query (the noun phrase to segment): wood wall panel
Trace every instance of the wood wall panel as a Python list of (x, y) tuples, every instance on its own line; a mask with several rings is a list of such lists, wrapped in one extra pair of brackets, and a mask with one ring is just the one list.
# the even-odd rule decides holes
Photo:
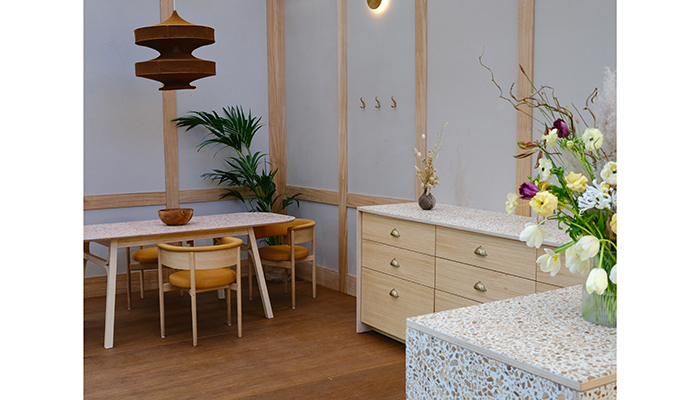
[(338, 85), (338, 138), (339, 142), (338, 165), (338, 209), (339, 215), (338, 225), (339, 229), (338, 240), (338, 269), (339, 273), (338, 290), (345, 294), (347, 290), (348, 252), (348, 219), (347, 202), (348, 180), (348, 121), (347, 98), (347, 5), (346, 0), (337, 0), (337, 11)]
[[(415, 148), (422, 154), (427, 154), (427, 135), (424, 139), (422, 135), (427, 133), (427, 27), (427, 0), (415, 0)], [(423, 191), (419, 180), (416, 176), (415, 181), (415, 200), (417, 200)]]
[[(518, 61), (519, 65), (531, 79), (533, 77), (534, 65), (534, 34), (535, 0), (519, 0), (518, 9)], [(516, 123), (516, 141), (532, 141), (533, 121), (529, 116), (522, 112), (517, 112)], [(527, 181), (527, 177), (532, 174), (532, 158), (516, 159), (516, 184), (515, 193), (518, 193), (518, 186), (522, 183)], [(517, 97), (522, 98), (528, 96), (532, 93), (532, 88), (530, 83), (527, 78), (519, 68), (518, 72), (517, 89)], [(516, 210), (516, 215), (529, 216), (531, 212), (529, 207), (518, 207)], [(531, 110), (523, 110), (529, 114)]]
[(287, 168), (286, 145), (286, 101), (285, 78), (284, 5), (284, 0), (267, 0), (267, 43), (268, 65), (268, 107), (269, 129), (269, 148), (270, 170), (278, 169), (274, 181), (279, 192), (283, 194), (286, 190)]

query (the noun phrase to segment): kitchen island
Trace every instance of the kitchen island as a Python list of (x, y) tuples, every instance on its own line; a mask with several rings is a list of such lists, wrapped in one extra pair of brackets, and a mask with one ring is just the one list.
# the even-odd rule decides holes
[(581, 285), (414, 317), (407, 319), (406, 344), (406, 399), (550, 399), (554, 400), (615, 399), (617, 391), (617, 361), (616, 356), (617, 330), (592, 324), (581, 318)]

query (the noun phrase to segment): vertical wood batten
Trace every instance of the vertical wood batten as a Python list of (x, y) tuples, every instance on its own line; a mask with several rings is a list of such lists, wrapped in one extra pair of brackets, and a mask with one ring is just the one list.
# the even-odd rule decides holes
[[(517, 94), (518, 98), (526, 97), (532, 94), (532, 88), (527, 78), (520, 69), (521, 66), (529, 78), (533, 78), (534, 66), (534, 30), (535, 8), (535, 0), (519, 0), (518, 7), (518, 63)], [(516, 141), (532, 141), (533, 125), (532, 119), (522, 112), (517, 112), (516, 123)], [(517, 193), (519, 184), (527, 181), (527, 177), (531, 175), (532, 163), (531, 158), (516, 160), (516, 184), (515, 193)], [(529, 207), (517, 207), (515, 215), (530, 216), (531, 211)]]
[[(427, 146), (427, 138), (422, 138), (423, 134), (427, 133), (427, 0), (415, 0), (415, 148), (422, 154), (426, 154)], [(421, 183), (417, 177), (415, 179), (415, 198), (417, 201), (422, 192)]]
[(286, 102), (285, 79), (284, 0), (267, 0), (267, 55), (268, 77), (268, 107), (269, 129), (269, 153), (271, 170), (277, 170), (274, 180), (278, 193), (286, 193), (287, 164), (286, 147)]
[(347, 7), (346, 0), (337, 0), (337, 27), (338, 79), (338, 136), (339, 140), (338, 169), (338, 210), (339, 214), (338, 227), (338, 290), (342, 293), (347, 293), (348, 253), (348, 207), (347, 203), (348, 179), (348, 139), (347, 80)]
[[(177, 100), (176, 91), (172, 90), (162, 92), (163, 118), (164, 150), (164, 165), (166, 201), (166, 208), (178, 208), (180, 204), (179, 199), (179, 177), (178, 146), (177, 127), (173, 119), (177, 117)], [(174, 0), (160, 0), (160, 18), (161, 22), (169, 18), (174, 9)]]

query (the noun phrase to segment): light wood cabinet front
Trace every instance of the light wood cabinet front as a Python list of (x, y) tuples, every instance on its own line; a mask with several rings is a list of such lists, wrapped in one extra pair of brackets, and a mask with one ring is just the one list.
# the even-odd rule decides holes
[(435, 312), (437, 312), (459, 308), (467, 307), (475, 305), (482, 304), (480, 302), (456, 295), (438, 290), (435, 290)]
[(365, 240), (363, 242), (362, 265), (365, 267), (430, 287), (434, 287), (435, 257), (428, 255)]
[(405, 342), (406, 319), (410, 317), (433, 313), (434, 289), (366, 268), (362, 269), (362, 298), (361, 321)]
[(392, 218), (370, 214), (363, 214), (362, 231), (362, 235), (363, 239), (382, 243), (430, 255), (435, 255), (435, 226), (421, 223)]
[(530, 248), (523, 242), (471, 232), (441, 227), (437, 227), (436, 236), (436, 253), (438, 257), (478, 266), (531, 279), (536, 279), (536, 254), (535, 249)]
[(436, 262), (436, 289), (481, 302), (487, 302), (506, 299), (513, 297), (535, 293), (535, 281), (495, 271), (455, 262), (438, 258)]
[[(540, 271), (536, 263), (538, 252), (512, 236), (511, 230), (501, 229), (491, 234), (456, 225), (444, 225), (449, 218), (436, 218), (432, 211), (417, 215), (412, 207), (404, 218), (358, 210), (358, 274), (357, 325), (358, 333), (373, 329), (399, 340), (405, 341), (406, 319), (410, 317), (480, 304), (583, 283), (582, 278), (571, 274), (563, 264), (559, 274), (554, 277)], [(508, 223), (509, 215), (492, 215), (492, 223), (495, 228)], [(460, 215), (472, 215), (472, 210), (461, 214), (457, 207), (452, 206), (449, 212)]]

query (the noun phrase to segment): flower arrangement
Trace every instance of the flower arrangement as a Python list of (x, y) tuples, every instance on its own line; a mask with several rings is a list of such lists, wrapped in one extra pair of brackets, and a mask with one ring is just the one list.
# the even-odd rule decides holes
[[(493, 78), (492, 72), (492, 79), (501, 92), (500, 97), (510, 101), (519, 111), (524, 113), (543, 126), (541, 139), (531, 142), (518, 142), (518, 148), (524, 151), (514, 157), (520, 159), (537, 155), (535, 174), (519, 186), (519, 194), (511, 193), (507, 194), (506, 211), (510, 214), (518, 206), (518, 199), (528, 201), (527, 205), (538, 215), (538, 223), (527, 223), (519, 238), (529, 246), (539, 248), (549, 234), (541, 228), (543, 222), (551, 220), (556, 221), (558, 228), (566, 231), (571, 241), (553, 250), (548, 249), (536, 260), (542, 270), (556, 276), (561, 267), (561, 253), (565, 255), (565, 265), (571, 272), (589, 276), (584, 287), (588, 293), (605, 294), (609, 300), (605, 306), (609, 312), (611, 323), (616, 311), (617, 275), (617, 163), (611, 156), (616, 143), (610, 143), (605, 147), (606, 140), (615, 140), (615, 124), (607, 120), (604, 127), (608, 132), (608, 138), (596, 125), (596, 118), (590, 106), (597, 95), (596, 88), (586, 100), (586, 106), (583, 110), (589, 113), (593, 122), (589, 124), (575, 108), (578, 117), (559, 103), (551, 87), (544, 86), (537, 88), (529, 81), (534, 93), (526, 98), (518, 98), (511, 93), (510, 98), (503, 96), (503, 92)], [(614, 85), (603, 95), (609, 98), (614, 95)], [(539, 111), (540, 116), (533, 115), (535, 110)], [(614, 100), (607, 105), (614, 107)], [(614, 116), (614, 112), (608, 111), (608, 115)]]
[[(414, 154), (416, 159), (416, 163), (415, 167), (416, 175), (420, 182), (427, 196), (429, 194), (433, 187), (439, 185), (439, 178), (437, 174), (437, 170), (434, 165), (434, 161), (438, 158), (439, 149), (444, 128), (447, 127), (448, 123), (445, 124), (438, 134), (437, 141), (432, 150), (428, 150), (425, 157), (414, 147)], [(422, 133), (422, 138), (425, 139), (426, 135)]]

